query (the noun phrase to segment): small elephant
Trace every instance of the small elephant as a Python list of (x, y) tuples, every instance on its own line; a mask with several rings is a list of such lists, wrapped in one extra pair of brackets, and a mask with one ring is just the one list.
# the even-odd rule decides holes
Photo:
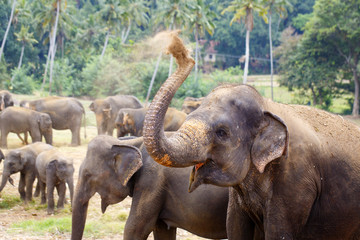
[(52, 122), (50, 116), (47, 114), (20, 107), (9, 107), (1, 112), (0, 117), (1, 143), (1, 147), (7, 148), (7, 137), (9, 132), (20, 133), (25, 133), (25, 139), (27, 142), (27, 132), (29, 132), (32, 139), (32, 142), (41, 141), (43, 135), (45, 138), (47, 144), (52, 144)]
[(155, 240), (176, 240), (176, 228), (181, 228), (200, 236), (213, 239), (222, 239), (227, 238), (225, 225), (228, 199), (228, 189), (207, 185), (202, 186), (195, 192), (189, 195), (187, 186), (190, 169), (173, 169), (164, 167), (156, 163), (150, 158), (145, 149), (140, 150), (133, 146), (123, 144), (128, 141), (121, 141), (108, 135), (101, 135), (94, 138), (88, 145), (87, 154), (80, 168), (78, 181), (74, 198), (72, 216), (72, 240), (78, 240), (82, 238), (85, 225), (87, 210), (90, 198), (97, 192), (101, 197), (101, 208), (104, 213), (108, 205), (120, 202), (128, 196), (132, 197), (132, 203), (130, 213), (125, 226), (124, 235), (124, 240), (134, 239), (145, 240), (153, 230)]
[(198, 108), (201, 104), (201, 102), (204, 98), (205, 97), (198, 98), (190, 97), (186, 97), (182, 105), (182, 109), (181, 110), (187, 114), (189, 114)]
[[(130, 108), (124, 108), (119, 110), (116, 118), (115, 123), (117, 130), (117, 137), (122, 137), (128, 134), (140, 137), (143, 133), (143, 125), (147, 108), (132, 109)], [(185, 121), (187, 114), (174, 108), (169, 108), (166, 113), (165, 117), (164, 128), (165, 131), (177, 131), (184, 121)]]
[(94, 112), (96, 116), (96, 121), (97, 125), (98, 135), (105, 134), (112, 136), (115, 126), (115, 121), (118, 111), (122, 108), (141, 108), (143, 107), (141, 103), (135, 96), (127, 95), (117, 95), (115, 96), (110, 96), (104, 99), (97, 99), (92, 102), (89, 106), (90, 110)]
[(25, 201), (26, 203), (32, 200), (32, 196), (33, 184), (35, 180), (36, 176), (36, 172), (35, 165), (36, 158), (43, 150), (44, 152), (54, 147), (50, 145), (45, 143), (40, 142), (36, 142), (20, 148), (12, 150), (5, 156), (3, 171), (2, 176), (2, 181), (0, 187), (0, 192), (3, 190), (8, 180), (11, 184), (12, 182), (11, 175), (20, 172), (20, 179), (18, 189), (21, 199)]
[(21, 101), (20, 106), (25, 108), (29, 108), (36, 111), (46, 113), (50, 116), (52, 123), (52, 128), (58, 130), (65, 130), (69, 129), (72, 134), (71, 145), (76, 146), (81, 145), (80, 132), (82, 119), (83, 119), (84, 129), (84, 136), (86, 139), (86, 115), (85, 110), (82, 104), (78, 100), (74, 98), (66, 97), (50, 96), (50, 97), (43, 98), (31, 101)]
[(0, 90), (0, 111), (1, 111), (10, 106), (14, 106), (14, 101), (10, 92), (6, 90)]
[[(48, 204), (47, 208), (47, 212), (49, 215), (54, 213), (54, 188), (56, 187), (59, 196), (57, 204), (57, 208), (59, 209), (64, 207), (65, 199), (66, 188), (66, 184), (68, 185), (70, 192), (70, 198), (72, 203), (73, 194), (74, 190), (73, 177), (74, 172), (73, 161), (67, 158), (55, 148), (40, 153), (36, 159), (36, 169), (38, 177), (40, 187), (41, 197), (41, 204), (45, 204), (47, 199)], [(45, 190), (47, 187), (47, 193), (45, 196)]]
[[(180, 67), (164, 84), (153, 99), (144, 122), (144, 143), (152, 158), (162, 165), (179, 168), (194, 165), (190, 183), (190, 192), (203, 184), (210, 184), (231, 188), (229, 206), (233, 205), (227, 216), (228, 239), (239, 239), (252, 234), (255, 227), (261, 230), (265, 239), (310, 239), (323, 240), (336, 239), (349, 240), (360, 239), (360, 128), (339, 116), (307, 106), (281, 104), (262, 97), (256, 89), (248, 85), (225, 84), (217, 87), (206, 96), (199, 107), (189, 115), (179, 130), (167, 138), (163, 131), (164, 114), (177, 89), (184, 81), (195, 64), (178, 37), (174, 36), (170, 51), (176, 50), (175, 55)], [(243, 219), (239, 222), (233, 219), (239, 217)]]

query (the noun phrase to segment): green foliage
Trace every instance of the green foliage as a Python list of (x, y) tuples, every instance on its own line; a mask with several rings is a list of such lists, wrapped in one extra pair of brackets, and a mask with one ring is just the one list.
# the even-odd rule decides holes
[(44, 220), (37, 221), (31, 220), (22, 221), (14, 224), (10, 227), (17, 229), (21, 229), (24, 231), (34, 233), (53, 233), (51, 234), (60, 233), (71, 232), (71, 218), (72, 217), (68, 216), (67, 217), (53, 218), (48, 218)]
[(15, 206), (21, 203), (20, 197), (11, 195), (6, 195), (2, 193), (1, 198), (3, 199), (0, 202), (0, 209), (10, 209)]
[(23, 66), (23, 67), (19, 69), (17, 68), (12, 71), (12, 75), (14, 76), (12, 83), (10, 80), (5, 82), (5, 87), (10, 90), (14, 93), (19, 94), (32, 94), (35, 87), (35, 82), (34, 84), (33, 76), (29, 74), (30, 70), (29, 67), (27, 67)]

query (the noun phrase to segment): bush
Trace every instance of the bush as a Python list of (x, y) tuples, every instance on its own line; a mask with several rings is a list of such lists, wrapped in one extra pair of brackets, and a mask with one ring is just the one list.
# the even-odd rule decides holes
[(17, 68), (12, 71), (13, 78), (12, 82), (10, 81), (6, 81), (5, 83), (5, 87), (10, 90), (14, 93), (21, 94), (32, 94), (35, 87), (35, 84), (32, 75), (28, 75), (29, 69), (28, 67), (23, 66), (23, 67), (19, 69)]

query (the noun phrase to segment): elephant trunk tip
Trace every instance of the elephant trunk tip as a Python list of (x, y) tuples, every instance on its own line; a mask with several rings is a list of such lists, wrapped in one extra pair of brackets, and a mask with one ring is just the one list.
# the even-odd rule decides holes
[(171, 41), (167, 49), (167, 54), (171, 54), (175, 57), (176, 61), (179, 66), (183, 66), (187, 64), (189, 61), (194, 63), (192, 64), (196, 64), (195, 63), (194, 59), (190, 56), (190, 52), (189, 49), (186, 48), (182, 40), (183, 39), (180, 39), (178, 35), (180, 31), (178, 29), (177, 31), (173, 31), (170, 33)]

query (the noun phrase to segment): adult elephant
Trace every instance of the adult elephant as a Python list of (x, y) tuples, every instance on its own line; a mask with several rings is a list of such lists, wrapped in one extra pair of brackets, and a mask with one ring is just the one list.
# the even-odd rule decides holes
[(8, 180), (13, 185), (13, 181), (10, 175), (20, 172), (20, 179), (18, 189), (21, 199), (27, 202), (32, 201), (32, 196), (33, 184), (35, 180), (36, 176), (36, 169), (35, 164), (37, 156), (43, 151), (45, 151), (54, 148), (50, 145), (45, 143), (37, 142), (20, 148), (12, 150), (5, 156), (1, 185), (0, 186), (0, 192), (3, 190)]
[(80, 134), (81, 124), (82, 118), (84, 123), (84, 134), (86, 138), (86, 116), (85, 111), (83, 106), (77, 99), (66, 97), (54, 97), (49, 97), (21, 103), (21, 106), (27, 107), (33, 110), (46, 113), (50, 115), (52, 122), (52, 127), (57, 130), (64, 130), (68, 129), (71, 131), (72, 135), (71, 145), (76, 146), (81, 144)]
[[(128, 134), (134, 136), (142, 136), (143, 132), (143, 125), (147, 108), (132, 109), (130, 108), (124, 108), (120, 109), (115, 120), (115, 123), (117, 131), (117, 137), (122, 137)], [(174, 108), (168, 108), (165, 116), (164, 129), (166, 131), (174, 131), (178, 130), (182, 123), (185, 121), (187, 114)]]
[(181, 109), (184, 113), (189, 114), (195, 110), (201, 105), (201, 101), (203, 100), (203, 97), (199, 98), (190, 97), (186, 97), (182, 105), (182, 109)]
[(181, 228), (200, 236), (213, 239), (226, 239), (226, 228), (225, 224), (228, 198), (228, 189), (216, 187), (211, 185), (201, 186), (196, 192), (189, 194), (187, 186), (188, 178), (191, 168), (181, 169), (176, 170), (164, 167), (154, 162), (149, 156), (145, 148), (139, 149), (133, 146), (123, 144), (133, 140), (122, 141), (107, 135), (96, 136), (89, 144), (86, 156), (80, 167), (79, 176), (74, 197), (72, 215), (72, 240), (77, 240), (82, 238), (90, 198), (97, 192), (101, 197), (101, 208), (104, 213), (108, 205), (120, 202), (128, 196), (132, 197), (131, 209), (124, 230), (124, 240), (134, 239), (145, 240), (153, 230), (155, 240), (176, 240), (176, 228)]
[(1, 112), (0, 117), (1, 144), (2, 147), (7, 148), (7, 135), (11, 132), (19, 134), (25, 132), (25, 140), (27, 143), (27, 132), (29, 132), (32, 139), (32, 142), (41, 141), (43, 135), (47, 144), (52, 144), (52, 122), (49, 114), (35, 111), (33, 110), (20, 107), (9, 107)]
[(0, 90), (0, 111), (1, 111), (10, 106), (14, 106), (14, 101), (12, 97), (12, 95), (9, 91), (5, 90)]
[(92, 102), (89, 107), (91, 111), (95, 112), (98, 134), (98, 135), (105, 134), (112, 136), (115, 126), (115, 121), (118, 111), (122, 108), (141, 108), (143, 107), (139, 100), (135, 97), (130, 95), (117, 95), (115, 96), (110, 96), (103, 99), (97, 99)]
[[(238, 239), (245, 236), (251, 237), (252, 230), (256, 225), (264, 234), (266, 239), (360, 239), (360, 206), (359, 202), (360, 190), (360, 131), (358, 127), (339, 116), (306, 106), (280, 104), (264, 98), (252, 87), (245, 85), (224, 85), (216, 88), (203, 100), (201, 106), (189, 115), (180, 129), (170, 137), (164, 136), (162, 125), (166, 110), (177, 89), (190, 73), (194, 63), (177, 37), (169, 49), (177, 59), (179, 66), (177, 70), (164, 84), (155, 97), (147, 113), (144, 125), (144, 141), (148, 151), (157, 162), (170, 167), (183, 167), (194, 165), (191, 179), (190, 190), (194, 190), (201, 184), (207, 183), (225, 187), (233, 186), (229, 205), (234, 203), (236, 211), (229, 211), (227, 223), (228, 239)], [(242, 217), (241, 225), (231, 220), (235, 217)]]

